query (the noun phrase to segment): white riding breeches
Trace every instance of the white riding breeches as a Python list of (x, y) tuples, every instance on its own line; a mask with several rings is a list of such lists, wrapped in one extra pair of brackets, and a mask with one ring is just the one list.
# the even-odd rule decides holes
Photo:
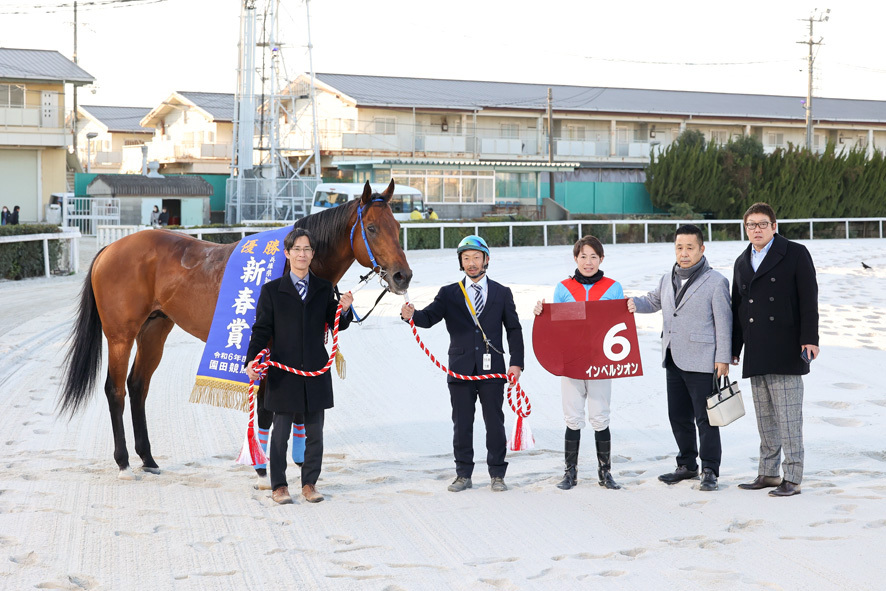
[(588, 420), (595, 431), (605, 430), (609, 425), (611, 394), (611, 380), (583, 380), (563, 377), (561, 381), (561, 388), (564, 417), (567, 427), (574, 430), (580, 430), (586, 425), (585, 416), (585, 403), (587, 406)]

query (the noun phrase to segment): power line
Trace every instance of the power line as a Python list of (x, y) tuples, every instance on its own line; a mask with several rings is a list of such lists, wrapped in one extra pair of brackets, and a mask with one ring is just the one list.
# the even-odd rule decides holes
[(717, 66), (737, 66), (781, 63), (795, 61), (795, 59), (765, 60), (755, 61), (731, 62), (681, 62), (659, 61), (633, 60), (614, 58), (607, 58), (591, 56), (584, 56), (585, 59), (599, 61), (647, 65), (691, 66), (700, 66), (704, 67)]
[[(78, 2), (77, 5), (78, 10), (95, 10), (109, 8), (113, 9), (120, 8), (135, 7), (166, 2), (170, 0), (93, 0), (85, 2)], [(48, 14), (60, 12), (66, 12), (74, 7), (74, 3), (61, 3), (63, 4), (39, 5), (21, 5), (22, 9), (8, 9), (0, 12), (3, 15), (17, 15)]]

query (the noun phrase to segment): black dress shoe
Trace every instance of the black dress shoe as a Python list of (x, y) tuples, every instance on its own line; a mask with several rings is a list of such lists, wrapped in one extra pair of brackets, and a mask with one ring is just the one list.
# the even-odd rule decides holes
[(755, 480), (749, 483), (742, 483), (738, 485), (739, 488), (747, 490), (757, 490), (779, 486), (782, 482), (782, 478), (777, 476), (774, 477), (770, 476), (757, 476)]
[(690, 470), (684, 466), (678, 466), (676, 470), (672, 473), (663, 474), (658, 477), (659, 480), (667, 484), (674, 484), (684, 480), (695, 478), (698, 476), (698, 469)]
[(801, 489), (799, 484), (795, 484), (785, 480), (774, 490), (769, 491), (769, 496), (780, 497), (794, 496), (795, 495), (801, 494)]
[(704, 468), (701, 483), (699, 489), (702, 491), (714, 491), (718, 490), (717, 476), (713, 472), (711, 468)]

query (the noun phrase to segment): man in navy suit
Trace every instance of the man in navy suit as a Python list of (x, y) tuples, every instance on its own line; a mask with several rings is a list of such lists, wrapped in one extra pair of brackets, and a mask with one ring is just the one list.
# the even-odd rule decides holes
[[(411, 318), (418, 327), (429, 328), (444, 319), (450, 337), (448, 369), (463, 375), (478, 375), (506, 372), (503, 351), (503, 328), (507, 335), (510, 362), (507, 372), (519, 379), (523, 366), (524, 353), (522, 331), (511, 290), (485, 276), (490, 258), (488, 245), (482, 237), (471, 235), (462, 240), (457, 249), (460, 269), (467, 275), (462, 281), (442, 287), (432, 303), (424, 309), (416, 311), (412, 304), (404, 304), (400, 316), (407, 321)], [(476, 401), (480, 399), (486, 431), (487, 462), (492, 490), (498, 492), (508, 490), (504, 481), (507, 465), (505, 460), (507, 440), (504, 423), (503, 402), (505, 381), (501, 379), (466, 381), (448, 376), (454, 430), (453, 443), (457, 477), (447, 489), (452, 492), (459, 492), (472, 487), (473, 455), (473, 426)]]

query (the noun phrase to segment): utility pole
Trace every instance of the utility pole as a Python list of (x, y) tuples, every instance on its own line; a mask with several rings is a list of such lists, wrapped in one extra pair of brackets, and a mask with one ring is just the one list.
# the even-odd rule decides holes
[[(73, 84), (73, 106), (72, 129), (72, 144), (74, 156), (79, 159), (78, 150), (78, 140), (77, 136), (78, 130), (78, 99), (77, 92), (78, 88), (76, 84)], [(77, 0), (73, 0), (73, 38), (74, 42), (73, 57), (73, 62), (78, 66), (77, 39), (78, 26), (77, 13)]]
[[(547, 91), (547, 108), (548, 130), (548, 160), (549, 164), (553, 164), (554, 160), (553, 159), (554, 143), (553, 138), (553, 126), (552, 89), (550, 86)], [(554, 178), (553, 166), (550, 167), (549, 174), (549, 198), (553, 201), (555, 197)]]
[(800, 19), (808, 22), (808, 26), (809, 36), (807, 41), (801, 41), (796, 43), (808, 44), (808, 63), (807, 68), (808, 72), (807, 95), (805, 103), (806, 139), (806, 148), (811, 151), (813, 148), (813, 122), (812, 113), (813, 91), (813, 71), (814, 63), (813, 46), (821, 44), (823, 38), (820, 37), (818, 41), (814, 41), (813, 31), (814, 23), (819, 22), (825, 22), (829, 20), (830, 9), (826, 9), (826, 11), (817, 15), (811, 15), (806, 19)]

